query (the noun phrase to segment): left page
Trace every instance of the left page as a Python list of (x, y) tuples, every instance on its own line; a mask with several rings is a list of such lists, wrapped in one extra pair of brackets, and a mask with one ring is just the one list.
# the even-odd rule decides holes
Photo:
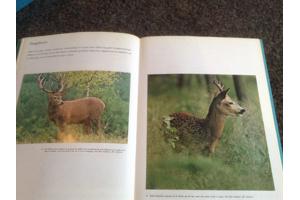
[(16, 138), (17, 146), (17, 199), (28, 200), (52, 200), (100, 199), (111, 200), (133, 199), (134, 187), (136, 118), (137, 108), (137, 90), (139, 55), (139, 38), (129, 34), (113, 33), (74, 33), (49, 36), (26, 38), (22, 40), (17, 61), (17, 86), (16, 90), (17, 100)]

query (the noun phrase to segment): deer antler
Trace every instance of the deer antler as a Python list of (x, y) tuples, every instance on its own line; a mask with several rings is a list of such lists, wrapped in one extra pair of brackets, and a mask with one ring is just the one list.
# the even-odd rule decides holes
[[(56, 92), (63, 92), (67, 86), (66, 82), (65, 81), (65, 74), (49, 75), (47, 77), (43, 74), (39, 74), (37, 78), (37, 83), (40, 89), (47, 93)], [(46, 87), (47, 85), (50, 89), (48, 89)]]
[(65, 74), (61, 75), (59, 77), (59, 83), (60, 87), (58, 91), (59, 92), (63, 92), (65, 87)]
[(222, 92), (224, 90), (224, 86), (220, 81), (216, 80), (215, 80), (212, 82), (216, 85), (220, 92)]
[(46, 77), (42, 77), (43, 75), (44, 74), (39, 74), (37, 80), (38, 85), (40, 89), (47, 93), (51, 93), (52, 91), (45, 88), (45, 81)]

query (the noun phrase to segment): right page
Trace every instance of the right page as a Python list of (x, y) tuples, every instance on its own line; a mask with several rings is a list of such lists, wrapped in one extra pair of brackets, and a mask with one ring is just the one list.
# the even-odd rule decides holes
[(135, 195), (136, 199), (263, 199), (282, 199), (282, 174), (281, 151), (277, 136), (277, 126), (273, 108), (267, 71), (262, 44), (258, 39), (221, 38), (203, 37), (171, 37), (148, 37), (141, 39), (138, 115)]

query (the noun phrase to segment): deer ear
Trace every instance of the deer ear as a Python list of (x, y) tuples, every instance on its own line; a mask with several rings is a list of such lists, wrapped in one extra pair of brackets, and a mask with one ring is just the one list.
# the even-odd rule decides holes
[(225, 90), (220, 93), (219, 96), (222, 100), (223, 99), (225, 98), (227, 94), (230, 89), (231, 88), (229, 88)]

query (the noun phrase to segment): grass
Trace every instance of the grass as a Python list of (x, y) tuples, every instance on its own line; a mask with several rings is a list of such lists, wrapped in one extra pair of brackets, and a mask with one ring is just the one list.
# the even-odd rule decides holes
[[(93, 133), (87, 134), (84, 133), (82, 127), (79, 125), (69, 125), (64, 133), (60, 133), (57, 128), (53, 128), (50, 130), (44, 129), (40, 132), (36, 134), (26, 134), (26, 131), (18, 131), (19, 133), (19, 137), (22, 137), (22, 139), (17, 140), (18, 145), (19, 144), (38, 143), (123, 143), (127, 143), (127, 137), (118, 136), (114, 134), (105, 133), (102, 131), (97, 134)], [(23, 133), (23, 135), (20, 134)], [(56, 130), (51, 130), (54, 129)]]
[[(183, 111), (193, 113), (199, 117), (205, 117), (210, 101), (210, 97), (206, 91), (205, 85), (200, 85), (194, 81), (190, 86), (179, 89), (176, 86), (172, 87), (172, 79), (166, 79), (164, 84), (170, 86), (165, 89), (157, 90), (159, 82), (156, 77), (149, 77), (148, 114), (147, 157), (147, 180), (146, 185), (147, 189), (179, 189), (202, 190), (274, 190), (273, 182), (264, 130), (261, 114), (257, 90), (256, 82), (254, 77), (245, 77), (247, 88), (248, 101), (240, 103), (248, 110), (243, 117), (232, 117), (227, 119), (225, 125), (222, 138), (216, 150), (215, 154), (209, 157), (196, 153), (191, 152), (188, 148), (179, 153), (174, 152), (169, 144), (165, 143), (163, 137), (162, 117), (174, 112)], [(226, 86), (231, 86), (232, 89), (229, 94), (234, 100), (236, 96), (232, 81), (229, 76), (220, 76)]]

